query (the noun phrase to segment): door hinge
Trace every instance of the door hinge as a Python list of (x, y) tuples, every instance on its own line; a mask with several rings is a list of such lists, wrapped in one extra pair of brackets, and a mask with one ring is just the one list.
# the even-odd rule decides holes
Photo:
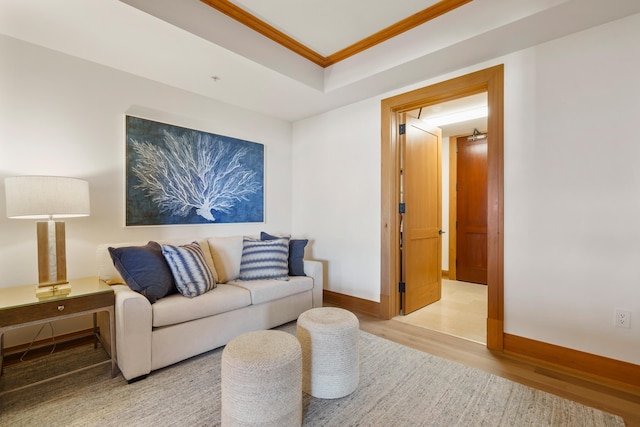
[(401, 281), (400, 281), (398, 285), (399, 294), (400, 293), (405, 293), (405, 282)]
[(406, 132), (406, 125), (404, 124), (400, 124), (399, 127), (399, 133), (400, 135), (404, 135)]
[(406, 213), (406, 207), (405, 203), (400, 203), (399, 206), (399, 213), (402, 214)]

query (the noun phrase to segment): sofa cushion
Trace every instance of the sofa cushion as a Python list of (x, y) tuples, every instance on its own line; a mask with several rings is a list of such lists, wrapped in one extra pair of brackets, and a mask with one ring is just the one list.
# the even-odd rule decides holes
[(288, 264), (289, 242), (289, 238), (283, 238), (263, 241), (245, 237), (243, 240), (243, 250), (241, 259), (239, 280), (261, 280), (265, 279), (282, 280), (288, 280)]
[(307, 291), (312, 289), (314, 285), (312, 277), (297, 276), (295, 277), (290, 277), (290, 281), (274, 280), (232, 281), (227, 284), (243, 288), (249, 291), (251, 295), (251, 304), (259, 304), (275, 300), (299, 293)]
[(225, 283), (231, 280), (235, 280), (239, 276), (240, 264), (243, 247), (243, 236), (230, 236), (228, 237), (212, 237), (207, 239), (212, 258), (218, 275), (218, 283)]
[[(304, 252), (305, 248), (308, 243), (308, 239), (289, 239), (289, 255), (288, 260), (289, 276), (305, 276), (304, 267)], [(260, 237), (261, 240), (271, 240), (281, 238), (277, 236), (269, 234), (265, 232), (261, 232)]]
[(219, 284), (216, 289), (210, 291), (195, 298), (187, 298), (179, 294), (170, 295), (156, 302), (152, 307), (153, 312), (152, 319), (152, 323), (153, 327), (158, 327), (167, 326), (201, 318), (207, 317), (241, 308), (251, 304), (251, 297), (248, 290), (232, 285)]
[(160, 244), (156, 242), (151, 241), (143, 246), (128, 246), (116, 248), (112, 247), (107, 247), (114, 265), (128, 286), (133, 290), (145, 296), (152, 305), (159, 299), (175, 291), (175, 284), (172, 273), (168, 264), (163, 256)]
[(205, 260), (203, 252), (197, 241), (189, 244), (179, 246), (173, 245), (162, 245), (162, 252), (172, 272), (176, 287), (181, 294), (190, 298), (199, 296), (216, 287), (214, 276)]

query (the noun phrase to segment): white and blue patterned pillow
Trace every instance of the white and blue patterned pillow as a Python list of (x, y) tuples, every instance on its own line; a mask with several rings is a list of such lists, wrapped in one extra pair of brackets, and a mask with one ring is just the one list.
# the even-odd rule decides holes
[(162, 245), (162, 253), (166, 260), (170, 268), (173, 275), (176, 287), (181, 294), (190, 298), (198, 296), (208, 291), (213, 289), (217, 286), (212, 272), (206, 263), (201, 247), (197, 242), (180, 246), (170, 245)]
[(289, 250), (289, 238), (283, 238), (263, 241), (244, 237), (243, 242), (243, 250), (241, 259), (239, 280), (259, 280), (264, 279), (289, 280), (288, 258)]
[[(308, 243), (308, 239), (289, 239), (289, 256), (288, 260), (289, 276), (306, 276), (304, 269), (304, 254), (305, 248)], [(260, 236), (260, 240), (272, 240), (283, 237), (269, 234), (265, 232), (261, 232)]]

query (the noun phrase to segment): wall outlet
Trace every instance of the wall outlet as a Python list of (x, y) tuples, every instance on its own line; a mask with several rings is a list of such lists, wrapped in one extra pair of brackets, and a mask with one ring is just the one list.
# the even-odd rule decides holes
[(615, 309), (615, 318), (614, 322), (616, 327), (625, 328), (631, 328), (631, 311), (622, 309)]

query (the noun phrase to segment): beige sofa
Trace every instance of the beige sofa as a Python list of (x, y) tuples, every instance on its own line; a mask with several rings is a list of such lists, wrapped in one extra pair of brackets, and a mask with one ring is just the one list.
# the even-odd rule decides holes
[[(216, 288), (194, 298), (190, 298), (177, 294), (168, 295), (151, 304), (146, 297), (130, 289), (115, 268), (108, 247), (141, 246), (148, 242), (107, 243), (98, 246), (97, 259), (100, 279), (112, 285), (116, 293), (115, 304), (116, 353), (118, 368), (129, 382), (143, 378), (152, 371), (224, 345), (237, 335), (250, 331), (271, 328), (297, 319), (300, 314), (309, 309), (322, 306), (323, 276), (323, 265), (317, 261), (304, 260), (304, 276), (292, 276), (287, 280), (258, 280), (238, 281), (244, 236), (231, 236), (196, 239), (202, 249), (207, 264), (215, 268), (218, 278)], [(190, 243), (195, 239), (185, 239), (180, 241), (160, 242), (176, 245)]]

